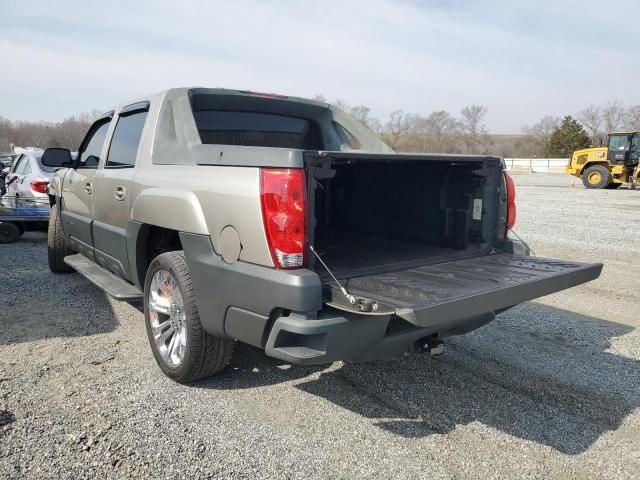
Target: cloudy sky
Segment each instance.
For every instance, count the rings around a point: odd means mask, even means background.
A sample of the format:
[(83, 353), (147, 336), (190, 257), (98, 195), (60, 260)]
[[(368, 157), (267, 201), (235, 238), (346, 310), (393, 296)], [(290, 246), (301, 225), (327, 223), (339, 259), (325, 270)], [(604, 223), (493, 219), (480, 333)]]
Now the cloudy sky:
[(533, 123), (545, 114), (573, 114), (589, 104), (603, 104), (616, 98), (627, 105), (640, 103), (640, 31), (638, 27), (640, 8), (637, 0), (583, 1), (360, 0), (348, 1), (258, 0), (210, 1), (16, 1), (0, 0), (0, 115), (16, 120), (58, 120), (81, 111), (105, 110), (130, 99), (173, 86), (219, 86), (309, 97), (320, 92), (326, 97), (369, 106), (382, 121), (394, 109), (425, 114), (443, 109), (457, 114), (465, 104), (488, 105), (487, 125), (492, 132), (519, 132), (522, 125)]

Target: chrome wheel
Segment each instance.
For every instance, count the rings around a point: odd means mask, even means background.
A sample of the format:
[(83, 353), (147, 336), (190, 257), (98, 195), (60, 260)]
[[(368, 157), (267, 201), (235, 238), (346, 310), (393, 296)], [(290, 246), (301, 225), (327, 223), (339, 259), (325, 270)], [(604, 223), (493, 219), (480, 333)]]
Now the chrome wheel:
[(158, 270), (154, 275), (151, 282), (147, 299), (148, 305), (151, 330), (157, 349), (161, 357), (167, 365), (173, 368), (179, 367), (185, 358), (187, 335), (186, 314), (183, 299), (178, 284), (170, 271), (166, 270)]

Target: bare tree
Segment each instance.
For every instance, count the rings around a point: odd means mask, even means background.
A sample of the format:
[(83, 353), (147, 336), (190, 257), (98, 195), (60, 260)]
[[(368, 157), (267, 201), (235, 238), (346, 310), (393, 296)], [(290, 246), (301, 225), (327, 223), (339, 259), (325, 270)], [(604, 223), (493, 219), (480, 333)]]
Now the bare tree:
[(561, 122), (561, 118), (553, 116), (546, 115), (531, 127), (525, 126), (522, 128), (523, 132), (533, 136), (541, 152), (543, 152), (547, 149), (552, 133), (557, 129)]
[(368, 124), (369, 120), (370, 108), (364, 105), (354, 106), (349, 108), (347, 112), (357, 120), (366, 125)]
[(596, 145), (600, 136), (603, 117), (603, 113), (600, 107), (591, 105), (580, 112), (577, 116), (578, 121), (582, 124), (589, 134), (593, 145)]
[(412, 117), (406, 114), (401, 110), (396, 110), (389, 115), (389, 120), (386, 125), (386, 129), (390, 146), (395, 150), (397, 150), (403, 135), (404, 135), (411, 129)]
[[(370, 116), (370, 108), (365, 105), (352, 106), (342, 99), (337, 99), (331, 103), (333, 106), (352, 116), (375, 132), (380, 133), (383, 129), (379, 120)], [(326, 98), (321, 94), (317, 94), (311, 99), (322, 102), (327, 103)]]
[(603, 108), (603, 119), (606, 132), (604, 133), (609, 133), (615, 131), (621, 127), (623, 123), (625, 111), (622, 103), (618, 100), (608, 103), (606, 107)]
[(341, 99), (335, 99), (331, 104), (338, 109), (344, 111), (342, 112), (348, 113), (351, 107), (343, 100)]
[(640, 131), (640, 105), (635, 105), (629, 107), (626, 112), (625, 119), (625, 128), (632, 131)]
[(456, 120), (449, 112), (443, 110), (430, 113), (428, 117), (425, 118), (418, 115), (414, 115), (415, 125), (415, 130), (419, 140), (419, 151), (424, 152), (451, 153), (456, 149), (456, 142), (459, 131), (459, 124)]
[(473, 154), (477, 152), (488, 132), (484, 123), (485, 117), (488, 111), (488, 107), (477, 105), (471, 105), (463, 108), (461, 112), (462, 117), (461, 122), (461, 128), (464, 134), (464, 139), (469, 152)]

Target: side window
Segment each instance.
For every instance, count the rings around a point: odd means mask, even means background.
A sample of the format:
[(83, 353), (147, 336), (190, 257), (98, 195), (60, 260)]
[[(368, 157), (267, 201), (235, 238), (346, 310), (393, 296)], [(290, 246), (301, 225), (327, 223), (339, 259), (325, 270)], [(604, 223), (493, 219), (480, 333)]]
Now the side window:
[(11, 167), (10, 172), (11, 173), (17, 173), (18, 168), (24, 157), (24, 155), (19, 155), (14, 161)]
[(20, 161), (20, 162), (15, 171), (15, 173), (25, 175), (31, 172), (31, 168), (30, 164), (29, 159), (27, 156), (23, 156)]
[(147, 111), (138, 111), (119, 117), (114, 132), (108, 154), (106, 164), (106, 168), (121, 168), (132, 167), (135, 165), (138, 148), (147, 114)]
[(110, 120), (100, 120), (90, 128), (89, 132), (82, 144), (81, 150), (79, 153), (79, 161), (78, 168), (97, 168), (107, 132), (110, 124)]

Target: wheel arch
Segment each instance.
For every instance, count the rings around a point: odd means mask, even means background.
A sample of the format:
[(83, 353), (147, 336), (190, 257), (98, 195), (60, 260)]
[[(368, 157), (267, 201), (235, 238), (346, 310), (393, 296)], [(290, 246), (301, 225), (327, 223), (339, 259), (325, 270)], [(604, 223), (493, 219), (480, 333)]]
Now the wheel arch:
[(598, 161), (591, 160), (593, 161), (588, 161), (584, 164), (582, 165), (580, 170), (579, 173), (581, 175), (589, 168), (595, 166), (602, 166), (608, 169), (610, 167), (609, 166), (608, 162), (604, 161), (596, 160)]
[(129, 222), (127, 233), (127, 245), (129, 265), (129, 269), (131, 273), (131, 280), (135, 283), (138, 288), (143, 289), (147, 270), (152, 260), (158, 255), (169, 251), (182, 250), (182, 246), (178, 230), (156, 225), (134, 222)]

